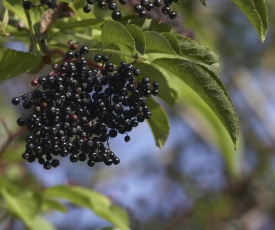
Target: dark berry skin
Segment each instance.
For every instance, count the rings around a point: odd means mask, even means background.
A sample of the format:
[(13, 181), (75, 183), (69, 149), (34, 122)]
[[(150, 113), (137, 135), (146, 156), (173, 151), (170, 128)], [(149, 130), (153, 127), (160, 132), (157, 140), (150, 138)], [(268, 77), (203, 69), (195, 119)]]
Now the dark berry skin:
[(169, 18), (173, 20), (174, 19), (177, 17), (177, 13), (175, 11), (171, 11), (169, 14)]
[(46, 161), (43, 165), (44, 169), (49, 170), (51, 167), (51, 163), (48, 161)]
[(12, 100), (12, 104), (14, 105), (18, 105), (20, 103), (20, 99), (18, 97), (14, 97)]
[(88, 54), (89, 50), (90, 49), (86, 46), (82, 46), (80, 49), (80, 52), (83, 54)]
[(105, 62), (107, 62), (109, 60), (109, 56), (107, 55), (103, 55), (102, 57), (102, 61)]
[(97, 62), (101, 62), (102, 61), (102, 57), (99, 55), (95, 55), (94, 57), (94, 61)]
[(115, 11), (117, 10), (113, 11), (111, 15), (113, 20), (119, 20), (122, 16), (120, 11)]
[(139, 12), (144, 8), (139, 4), (135, 4), (137, 5), (134, 5), (134, 11), (138, 13)]
[(162, 9), (162, 13), (166, 15), (170, 13), (170, 8), (168, 6), (164, 6)]
[(91, 11), (91, 9), (89, 5), (85, 5), (83, 8), (83, 12), (86, 13), (90, 13)]
[(25, 10), (29, 10), (32, 6), (31, 2), (29, 1), (24, 1), (23, 3), (23, 7)]
[(94, 4), (95, 2), (95, 0), (86, 0), (87, 4)]
[(124, 5), (127, 4), (128, 0), (119, 0), (120, 4)]
[(130, 136), (125, 136), (124, 139), (125, 142), (129, 142), (130, 140)]
[[(147, 97), (158, 94), (158, 82), (150, 82), (149, 77), (142, 75), (141, 71), (132, 63), (121, 62), (114, 68), (112, 56), (94, 54), (94, 60), (100, 64), (91, 66), (85, 56), (90, 50), (85, 46), (78, 48), (77, 43), (68, 43), (69, 48), (62, 61), (52, 67), (52, 71), (48, 74), (37, 78), (31, 81), (31, 85), (40, 87), (22, 96), (12, 100), (12, 104), (18, 104), (22, 98), (24, 108), (29, 110), (30, 115), (25, 118), (18, 118), (17, 122), (19, 126), (25, 126), (29, 133), (26, 139), (26, 150), (21, 157), (31, 163), (37, 161), (46, 169), (54, 168), (59, 166), (59, 160), (53, 158), (68, 157), (72, 163), (86, 161), (89, 167), (93, 167), (95, 163), (102, 162), (107, 165), (118, 164), (121, 160), (110, 150), (108, 140), (114, 138), (120, 134), (125, 134), (125, 142), (130, 141), (129, 132), (141, 122), (151, 118), (152, 114), (146, 104)], [(114, 0), (105, 0), (106, 4), (111, 4)], [(102, 0), (96, 2), (103, 2)]]

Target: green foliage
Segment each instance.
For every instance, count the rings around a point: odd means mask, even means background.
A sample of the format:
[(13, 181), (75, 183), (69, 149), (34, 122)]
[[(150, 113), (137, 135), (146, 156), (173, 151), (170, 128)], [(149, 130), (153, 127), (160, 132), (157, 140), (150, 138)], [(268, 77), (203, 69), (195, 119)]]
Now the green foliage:
[(13, 77), (28, 71), (28, 70), (37, 65), (41, 62), (41, 56), (35, 55), (31, 53), (23, 52), (18, 51), (10, 49), (1, 49), (0, 47), (0, 70), (1, 72), (0, 81), (8, 78)]
[(267, 33), (268, 27), (268, 15), (265, 0), (249, 0), (245, 1), (239, 0), (232, 0), (232, 2), (238, 6), (243, 12), (247, 17), (259, 35), (262, 42), (264, 41)]
[[(102, 53), (111, 55), (112, 60), (116, 65), (122, 60), (135, 63), (136, 67), (140, 69), (143, 76), (149, 76), (152, 81), (159, 82), (160, 86), (159, 96), (160, 100), (148, 99), (148, 105), (154, 117), (148, 121), (157, 146), (163, 147), (169, 134), (169, 122), (166, 112), (161, 106), (163, 102), (172, 107), (179, 101), (185, 101), (203, 115), (204, 119), (211, 120), (216, 134), (215, 139), (228, 161), (227, 169), (232, 174), (237, 174), (239, 170), (239, 163), (233, 149), (236, 145), (239, 133), (239, 125), (235, 110), (226, 89), (221, 81), (209, 67), (218, 66), (219, 58), (213, 51), (194, 40), (175, 32), (171, 26), (156, 20), (131, 17), (125, 17), (120, 22), (112, 21), (104, 17), (98, 17), (96, 12), (89, 15), (82, 13), (83, 1), (76, 0), (72, 3), (68, 0), (58, 2), (67, 2), (72, 14), (67, 17), (53, 17), (49, 20), (41, 8), (35, 8), (29, 11), (24, 10), (19, 0), (3, 1), (5, 9), (0, 28), (1, 36), (12, 36), (30, 46), (30, 52), (20, 52), (15, 50), (0, 48), (0, 81), (28, 72), (36, 73), (46, 65), (43, 61), (43, 56), (49, 54), (41, 52), (58, 48), (68, 49), (67, 42), (71, 40), (93, 47), (88, 57), (92, 60), (94, 53)], [(120, 229), (130, 229), (128, 216), (125, 211), (115, 205), (107, 198), (91, 189), (75, 186), (56, 186), (43, 190), (39, 188), (33, 189), (9, 180), (0, 179), (0, 188), (1, 208), (14, 217), (18, 218), (30, 229), (40, 229), (50, 230), (55, 228), (40, 216), (41, 212), (56, 210), (66, 213), (67, 207), (58, 200), (64, 199), (73, 204), (88, 208), (98, 215)], [(267, 34), (268, 24), (267, 8), (264, 0), (232, 0), (244, 13), (250, 21), (259, 35), (263, 42)], [(8, 23), (12, 20), (23, 22), (24, 30), (20, 31)], [(36, 42), (44, 39), (48, 42), (38, 46)], [(202, 4), (206, 5), (206, 0), (199, 0)], [(231, 139), (230, 149), (226, 143)]]
[(92, 210), (99, 216), (107, 220), (114, 225), (124, 230), (129, 229), (129, 223), (128, 217), (125, 211), (124, 211), (116, 205), (112, 204), (110, 200), (106, 197), (96, 192), (89, 189), (77, 186), (56, 186), (50, 188), (46, 190), (45, 195), (49, 197), (58, 198), (67, 200), (73, 204), (88, 208)]

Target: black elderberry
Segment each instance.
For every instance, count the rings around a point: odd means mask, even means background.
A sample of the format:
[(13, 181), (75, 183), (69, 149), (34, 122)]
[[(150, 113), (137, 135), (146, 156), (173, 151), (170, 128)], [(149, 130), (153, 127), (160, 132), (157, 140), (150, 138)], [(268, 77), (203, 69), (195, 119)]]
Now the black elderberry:
[(107, 3), (103, 0), (99, 0), (98, 5), (99, 8), (101, 9), (105, 8), (106, 4)]
[(110, 10), (115, 11), (117, 8), (117, 3), (113, 2), (110, 2), (108, 6)]
[(103, 55), (102, 58), (103, 63), (104, 62), (108, 62), (109, 58), (109, 56), (107, 55)]
[(139, 12), (144, 8), (139, 4), (135, 4), (134, 7), (134, 11), (138, 13)]
[(169, 14), (169, 18), (171, 19), (175, 19), (177, 17), (177, 13), (175, 11), (171, 11)]
[[(80, 52), (83, 54), (88, 54), (89, 50), (90, 49), (86, 46), (82, 46), (80, 49)], [(83, 60), (82, 61), (82, 65), (85, 61), (85, 65), (87, 63), (85, 59)]]
[(60, 163), (59, 160), (55, 159), (53, 159), (51, 163), (51, 166), (54, 167), (58, 167)]
[(12, 100), (12, 104), (14, 105), (18, 105), (20, 103), (20, 99), (18, 97), (14, 97)]
[(119, 0), (120, 4), (124, 5), (127, 4), (128, 0)]
[(144, 7), (145, 7), (149, 4), (149, 0), (140, 0), (140, 4)]
[(91, 9), (89, 5), (85, 5), (83, 8), (83, 12), (88, 13), (92, 12), (91, 11)]
[[(90, 66), (84, 55), (88, 53), (89, 49), (85, 45), (78, 49), (76, 45), (71, 43), (68, 50), (60, 64), (52, 66), (53, 70), (50, 74), (33, 79), (30, 83), (34, 86), (40, 86), (40, 88), (22, 96), (23, 103), (23, 107), (33, 112), (26, 118), (18, 118), (17, 123), (21, 126), (26, 126), (29, 133), (26, 139), (26, 152), (21, 156), (29, 162), (33, 162), (37, 159), (38, 163), (42, 164), (45, 169), (59, 166), (59, 161), (52, 156), (69, 157), (71, 162), (86, 161), (88, 165), (92, 167), (97, 162), (103, 162), (107, 165), (118, 164), (120, 160), (114, 154), (109, 148), (109, 140), (114, 138), (119, 134), (127, 134), (124, 138), (127, 143), (130, 139), (128, 133), (141, 122), (147, 119), (151, 118), (152, 114), (146, 104), (146, 98), (152, 95), (157, 95), (159, 86), (157, 82), (150, 83), (149, 77), (139, 77), (139, 79), (134, 78), (142, 74), (140, 70), (134, 67), (134, 64), (129, 64), (122, 62), (115, 68), (111, 61), (111, 56), (105, 55), (94, 55), (94, 62), (103, 62), (98, 68)], [(17, 96), (16, 99), (12, 99), (12, 104), (19, 104), (20, 100)], [(109, 4), (113, 1), (105, 1)]]
[(101, 55), (95, 55), (94, 57), (94, 61), (97, 62), (101, 62), (102, 60), (102, 59)]
[(86, 0), (87, 4), (94, 4), (95, 2), (95, 0)]
[(130, 140), (130, 136), (125, 136), (124, 139), (125, 142), (129, 142)]
[(122, 16), (120, 11), (114, 10), (111, 15), (113, 20), (119, 20)]
[(166, 15), (170, 13), (170, 8), (168, 6), (164, 6), (162, 9), (162, 13)]
[(24, 1), (23, 3), (23, 7), (25, 10), (29, 10), (32, 6), (32, 3), (29, 1)]
[(43, 165), (44, 169), (49, 170), (51, 167), (51, 163), (48, 161), (46, 161)]
[(162, 5), (161, 0), (154, 0), (154, 2), (153, 3), (155, 7), (160, 7)]

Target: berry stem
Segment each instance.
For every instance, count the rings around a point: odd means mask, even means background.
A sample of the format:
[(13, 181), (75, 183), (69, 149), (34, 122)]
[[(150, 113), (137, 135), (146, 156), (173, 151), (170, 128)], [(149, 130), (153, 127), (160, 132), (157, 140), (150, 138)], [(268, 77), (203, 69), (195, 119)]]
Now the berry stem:
[[(41, 53), (41, 50), (37, 40), (35, 34), (33, 27), (31, 18), (29, 12), (29, 10), (24, 10), (28, 23), (29, 31), (30, 33), (30, 37), (36, 53)], [(23, 0), (22, 0), (22, 4), (23, 2)]]
[(51, 50), (43, 56), (43, 62), (47, 64), (51, 62), (52, 57), (56, 54), (60, 55), (63, 59), (65, 59), (65, 55), (64, 51), (63, 51), (60, 49), (56, 48)]

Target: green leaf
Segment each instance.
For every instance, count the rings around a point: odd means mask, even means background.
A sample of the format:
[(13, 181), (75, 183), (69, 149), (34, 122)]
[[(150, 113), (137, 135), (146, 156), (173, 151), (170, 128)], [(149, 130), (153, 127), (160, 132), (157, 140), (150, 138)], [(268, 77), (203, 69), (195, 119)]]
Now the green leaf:
[(149, 124), (151, 129), (154, 136), (155, 141), (157, 146), (161, 148), (163, 147), (169, 135), (170, 130), (168, 118), (166, 113), (163, 109), (156, 101), (151, 98), (148, 98), (147, 101), (148, 107), (149, 107), (152, 114), (153, 115), (151, 119), (147, 119), (147, 121)]
[(133, 37), (135, 42), (135, 46), (138, 52), (143, 55), (145, 51), (145, 39), (143, 34), (141, 28), (133, 24), (128, 24), (130, 25), (126, 25), (125, 27), (132, 36)]
[(9, 18), (9, 14), (7, 9), (5, 9), (5, 10), (2, 21), (0, 25), (0, 31), (4, 36), (8, 36), (9, 34), (6, 30), (6, 28), (8, 24)]
[(29, 227), (29, 229), (34, 230), (55, 230), (56, 228), (48, 221), (44, 218), (39, 216), (36, 216), (32, 221)]
[(198, 61), (205, 64), (211, 65), (217, 63), (218, 63), (219, 60), (218, 57), (213, 51), (206, 47), (200, 44), (196, 41), (186, 37), (178, 35), (176, 35), (178, 39), (181, 51), (182, 56), (191, 58), (192, 59), (195, 61)]
[(106, 197), (90, 189), (78, 186), (55, 186), (50, 188), (45, 191), (45, 195), (51, 197), (61, 198), (67, 200), (76, 205), (88, 208), (94, 211), (94, 213), (118, 227), (124, 230), (130, 230), (128, 217), (126, 212), (116, 205), (112, 204), (110, 200)]
[(13, 77), (26, 72), (30, 69), (36, 66), (41, 61), (41, 57), (33, 54), (31, 53), (23, 52), (10, 49), (4, 49), (0, 48), (0, 73), (1, 71), (0, 81), (8, 78)]
[(134, 39), (124, 26), (120, 23), (115, 21), (106, 21), (103, 26), (102, 30), (101, 37), (102, 44), (104, 48), (108, 48), (106, 47), (113, 44), (121, 44), (130, 48), (131, 48), (132, 52), (136, 52)]
[(40, 210), (41, 202), (41, 198), (35, 195), (33, 192), (29, 191), (23, 191), (19, 194), (14, 195), (10, 193), (4, 188), (1, 188), (1, 193), (4, 199), (7, 204), (7, 209), (13, 214), (23, 221), (27, 226), (31, 226), (31, 223), (34, 217), (37, 215)]
[(266, 5), (265, 0), (245, 0), (247, 1), (239, 0), (232, 0), (232, 2), (238, 6), (243, 12), (249, 20), (254, 27), (260, 37), (261, 41), (264, 42), (268, 29), (268, 14)]
[(193, 91), (197, 93), (212, 110), (220, 120), (226, 129), (235, 145), (237, 141), (239, 133), (239, 124), (237, 116), (235, 110), (228, 94), (220, 79), (216, 77), (216, 75), (204, 66), (194, 63), (179, 59), (175, 59), (161, 58), (162, 59), (157, 59), (152, 62), (163, 73), (167, 79), (169, 84), (174, 87), (178, 91), (182, 90), (176, 85), (175, 77), (179, 79), (189, 86)]
[(17, 1), (13, 3), (12, 3), (9, 1), (4, 1), (3, 3), (4, 7), (11, 11), (12, 12), (23, 21), (25, 25), (29, 25), (28, 24), (27, 20), (25, 16), (24, 10), (21, 4), (20, 5), (18, 1)]
[(56, 210), (62, 212), (67, 212), (67, 207), (63, 205), (63, 204), (56, 200), (50, 199), (52, 198), (45, 197), (43, 198), (42, 209), (44, 211), (49, 211)]
[(145, 53), (157, 53), (172, 54), (176, 54), (176, 53), (171, 46), (167, 39), (161, 34), (157, 32), (149, 31), (147, 31), (143, 33), (145, 38), (146, 48)]
[(78, 21), (74, 21), (76, 20), (73, 18), (66, 21), (64, 20), (59, 20), (55, 22), (54, 26), (62, 30), (66, 30), (70, 29), (79, 28), (87, 27), (88, 25), (92, 25), (94, 27), (96, 25), (102, 24), (103, 22), (103, 20), (99, 19), (86, 19)]
[(180, 46), (179, 41), (176, 35), (172, 33), (166, 32), (162, 33), (163, 37), (164, 35), (165, 37), (169, 42), (174, 51), (179, 55), (181, 55), (181, 50)]
[(135, 62), (135, 67), (140, 69), (141, 73), (141, 74), (137, 79), (141, 80), (141, 78), (146, 77), (150, 77), (151, 82), (158, 82), (160, 86), (159, 94), (158, 96), (162, 99), (168, 104), (172, 107), (176, 102), (177, 100), (177, 94), (174, 89), (170, 87), (165, 77), (161, 71), (160, 71), (154, 66), (144, 62), (137, 62), (136, 64)]

